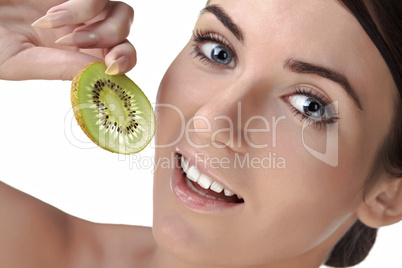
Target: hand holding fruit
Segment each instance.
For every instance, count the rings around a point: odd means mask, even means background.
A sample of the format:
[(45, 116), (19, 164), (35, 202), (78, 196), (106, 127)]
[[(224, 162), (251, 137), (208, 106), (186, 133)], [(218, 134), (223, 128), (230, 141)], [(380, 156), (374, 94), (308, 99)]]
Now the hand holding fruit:
[(0, 79), (15, 80), (38, 79), (56, 79), (71, 80), (77, 72), (93, 61), (105, 61), (109, 74), (122, 74), (133, 68), (136, 62), (136, 55), (135, 48), (127, 39), (133, 19), (133, 9), (125, 3), (106, 0), (71, 0), (67, 1), (55, 0), (20, 1), (16, 2), (0, 0)]

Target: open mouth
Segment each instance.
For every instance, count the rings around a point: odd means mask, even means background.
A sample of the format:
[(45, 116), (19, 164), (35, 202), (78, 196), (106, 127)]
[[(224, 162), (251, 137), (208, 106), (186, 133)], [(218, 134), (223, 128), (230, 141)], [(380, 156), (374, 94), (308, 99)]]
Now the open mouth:
[(208, 199), (229, 203), (244, 203), (243, 198), (235, 193), (231, 192), (231, 191), (209, 177), (208, 175), (201, 173), (197, 167), (189, 163), (190, 161), (183, 156), (178, 154), (177, 156), (179, 165), (181, 167), (181, 171), (184, 175), (184, 179), (186, 184), (191, 190), (199, 195)]

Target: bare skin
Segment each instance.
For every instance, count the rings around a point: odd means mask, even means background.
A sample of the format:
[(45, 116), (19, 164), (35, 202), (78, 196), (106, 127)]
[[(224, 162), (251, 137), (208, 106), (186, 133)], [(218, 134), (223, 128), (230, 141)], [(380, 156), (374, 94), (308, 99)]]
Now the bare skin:
[[(212, 131), (228, 128), (223, 120), (213, 120), (218, 116), (230, 118), (236, 129), (245, 129), (245, 121), (258, 114), (267, 118), (285, 116), (286, 120), (278, 131), (276, 153), (286, 158), (286, 169), (215, 169), (208, 165), (199, 169), (243, 198), (245, 203), (220, 211), (198, 210), (179, 199), (171, 181), (185, 179), (176, 168), (158, 168), (154, 181), (154, 228), (91, 223), (71, 216), (0, 182), (0, 258), (5, 266), (13, 268), (26, 267), (98, 268), (109, 267), (173, 267), (177, 268), (242, 267), (280, 268), (285, 267), (315, 268), (324, 263), (334, 245), (357, 219), (370, 226), (379, 227), (399, 222), (402, 217), (402, 191), (401, 180), (390, 180), (383, 173), (364, 201), (361, 187), (375, 158), (376, 150), (390, 129), (393, 99), (396, 94), (395, 85), (383, 59), (352, 15), (336, 1), (313, 0), (307, 6), (304, 1), (256, 1), (251, 5), (239, 0), (214, 0), (209, 4), (219, 6), (244, 33), (243, 40), (211, 11), (205, 11), (196, 23), (195, 30), (214, 33), (215, 39), (191, 40), (172, 64), (162, 81), (158, 97), (158, 103), (174, 105), (182, 112), (187, 123), (197, 115), (205, 121), (194, 121), (186, 131), (188, 135), (172, 145), (157, 149), (156, 158), (163, 158), (179, 152), (194, 163), (196, 155), (217, 156), (231, 160), (247, 153), (256, 158), (265, 156), (272, 148), (261, 148), (251, 145), (271, 144), (272, 133), (251, 132), (247, 139), (238, 131), (231, 137), (228, 131), (208, 132), (204, 123), (210, 119)], [(335, 166), (325, 164), (306, 152), (296, 141), (300, 140), (302, 124), (289, 107), (298, 103), (292, 97), (306, 97), (292, 90), (294, 85), (307, 87), (339, 104), (339, 163)], [(283, 67), (286, 60), (294, 57), (332, 68), (348, 76), (365, 110), (360, 109), (339, 84), (317, 75), (301, 74)], [(173, 114), (159, 107), (156, 145), (166, 145), (180, 136), (182, 121)], [(98, 47), (106, 46), (106, 51), (119, 51), (126, 56), (135, 50), (126, 42), (124, 33), (115, 44), (94, 45), (97, 56), (105, 52)], [(15, 41), (22, 36), (24, 40), (38, 38), (42, 30), (26, 33), (24, 29), (29, 29), (26, 20), (18, 30), (3, 22), (3, 30), (14, 33)], [(236, 52), (233, 61), (223, 62), (212, 60), (210, 50), (218, 45), (225, 48), (227, 53)], [(70, 21), (67, 28), (56, 28), (57, 36), (40, 39), (50, 48), (54, 41), (77, 26)], [(323, 140), (324, 129), (309, 128), (306, 133), (307, 138), (320, 144)], [(5, 60), (0, 67), (17, 68), (19, 61), (18, 55), (14, 60)], [(382, 96), (385, 105), (376, 106), (379, 86), (385, 87)], [(56, 51), (62, 53), (76, 53), (79, 48), (76, 43), (73, 49)], [(37, 12), (30, 19), (40, 17), (51, 5)], [(0, 68), (0, 74), (9, 79), (23, 79), (7, 74)], [(246, 108), (241, 113), (242, 122), (238, 116), (238, 102)], [(130, 16), (124, 16), (123, 28), (130, 24)], [(55, 72), (52, 76), (43, 78), (57, 78), (60, 72)], [(253, 128), (262, 129), (261, 125), (254, 122)], [(88, 55), (82, 64), (93, 59)], [(122, 52), (120, 44), (129, 49)]]
[(116, 225), (107, 225), (88, 222), (69, 215), (45, 203), (0, 182), (0, 213), (2, 219), (0, 223), (0, 235), (2, 239), (0, 246), (0, 257), (2, 264), (9, 268), (30, 267), (95, 267), (148, 267), (144, 264), (148, 262), (155, 245), (150, 228)]
[[(71, 80), (77, 72), (93, 61), (104, 61), (108, 67), (112, 62), (124, 56), (114, 69), (119, 71), (115, 74), (126, 72), (133, 68), (136, 63), (136, 55), (134, 47), (126, 39), (129, 33), (129, 29), (133, 19), (133, 10), (125, 4), (106, 0), (83, 1), (77, 0), (69, 1), (63, 4), (63, 0), (31, 1), (11, 1), (1, 0), (0, 5), (0, 46), (2, 50), (0, 58), (0, 79), (15, 80), (38, 79), (54, 79)], [(82, 43), (85, 37), (84, 33), (93, 33), (97, 36)], [(35, 28), (30, 25), (47, 13), (47, 19), (37, 23)], [(59, 39), (75, 31), (75, 37), (70, 39), (59, 40)], [(66, 11), (63, 16), (58, 15), (62, 10)], [(81, 32), (81, 41), (77, 36), (77, 32)], [(56, 45), (55, 40), (60, 41)]]

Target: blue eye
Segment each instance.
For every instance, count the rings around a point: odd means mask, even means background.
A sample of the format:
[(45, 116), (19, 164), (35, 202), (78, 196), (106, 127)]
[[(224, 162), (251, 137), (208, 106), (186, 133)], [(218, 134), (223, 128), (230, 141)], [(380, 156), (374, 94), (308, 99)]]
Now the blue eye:
[(301, 95), (295, 95), (293, 96), (289, 96), (289, 103), (296, 109), (300, 112), (313, 119), (320, 119), (325, 118), (325, 107), (318, 101), (314, 99), (307, 96)]
[(234, 62), (232, 53), (228, 49), (221, 45), (215, 43), (209, 42), (208, 42), (201, 45), (201, 49), (205, 56), (211, 60), (219, 64), (224, 65), (231, 67), (234, 67)]
[(303, 113), (307, 116), (314, 119), (320, 119), (324, 117), (325, 115), (325, 107), (318, 101), (314, 99), (307, 96), (301, 95), (295, 95), (289, 97), (289, 101), (291, 105), (299, 111)]
[(294, 91), (292, 95), (288, 95), (283, 98), (288, 103), (295, 115), (299, 116), (301, 121), (307, 120), (307, 123), (312, 124), (318, 128), (325, 126), (330, 125), (336, 122), (339, 118), (336, 109), (330, 100), (323, 95), (308, 88), (303, 88), (297, 86)]
[(235, 50), (229, 41), (223, 36), (217, 33), (213, 32), (200, 30), (195, 30), (193, 34), (192, 40), (194, 41), (194, 48), (192, 52), (195, 54), (195, 58), (199, 58), (202, 62), (208, 65), (215, 67), (220, 67), (232, 69), (236, 67), (236, 61), (237, 59)]

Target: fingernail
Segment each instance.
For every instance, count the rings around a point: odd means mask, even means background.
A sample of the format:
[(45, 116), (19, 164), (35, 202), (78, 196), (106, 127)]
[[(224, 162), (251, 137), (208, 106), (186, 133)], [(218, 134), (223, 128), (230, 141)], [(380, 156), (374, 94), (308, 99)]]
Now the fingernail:
[(86, 47), (94, 45), (98, 42), (98, 38), (96, 34), (91, 32), (83, 31), (81, 32), (74, 32), (66, 35), (62, 37), (55, 41), (56, 44), (70, 46)]
[(129, 64), (128, 58), (126, 56), (122, 56), (117, 59), (112, 61), (108, 68), (106, 69), (105, 73), (109, 75), (118, 75), (123, 73), (128, 68)]
[(31, 26), (41, 28), (48, 28), (61, 26), (66, 24), (70, 21), (71, 21), (73, 17), (71, 12), (67, 10), (62, 10), (60, 11), (48, 13), (44, 16), (40, 18), (33, 23), (32, 22)]

